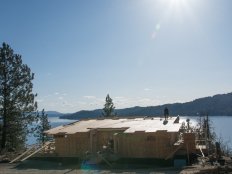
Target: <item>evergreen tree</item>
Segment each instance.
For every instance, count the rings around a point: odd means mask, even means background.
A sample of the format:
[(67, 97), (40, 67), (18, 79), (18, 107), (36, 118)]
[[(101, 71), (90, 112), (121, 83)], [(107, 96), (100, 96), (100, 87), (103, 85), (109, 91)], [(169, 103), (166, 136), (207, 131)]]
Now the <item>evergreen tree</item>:
[(4, 42), (0, 48), (0, 117), (2, 117), (2, 121), (1, 138), (0, 149), (15, 149), (19, 148), (24, 147), (27, 135), (29, 131), (29, 125), (33, 123), (36, 119), (35, 111), (37, 107), (37, 103), (35, 101), (36, 93), (35, 95), (32, 91), (33, 86), (32, 81), (34, 79), (34, 75), (28, 66), (22, 62), (21, 55), (15, 54), (14, 53), (13, 49), (9, 48), (11, 47)]
[(50, 124), (48, 120), (47, 114), (45, 114), (44, 108), (41, 113), (40, 115), (38, 112), (38, 124), (36, 130), (36, 134), (37, 140), (39, 143), (43, 143), (43, 144), (47, 141), (50, 139), (46, 136), (48, 135), (43, 134), (45, 133), (43, 132), (51, 128)]
[(105, 104), (103, 110), (103, 116), (106, 117), (114, 116), (115, 115), (114, 111), (115, 107), (114, 106), (113, 101), (110, 97), (108, 93), (105, 100)]

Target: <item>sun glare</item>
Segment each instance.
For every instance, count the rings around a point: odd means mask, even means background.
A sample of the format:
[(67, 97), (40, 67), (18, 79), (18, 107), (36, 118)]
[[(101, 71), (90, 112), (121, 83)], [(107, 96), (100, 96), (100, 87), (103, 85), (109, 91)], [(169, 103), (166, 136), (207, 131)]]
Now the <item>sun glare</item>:
[(169, 11), (176, 13), (180, 13), (182, 11), (186, 11), (190, 9), (190, 4), (192, 4), (193, 0), (159, 0), (159, 3), (162, 5), (167, 7)]
[(170, 0), (170, 4), (171, 8), (178, 9), (178, 10), (184, 8), (186, 5), (186, 0)]
[(189, 16), (187, 15), (192, 15), (191, 0), (166, 0), (168, 7), (168, 9), (169, 13), (176, 17), (180, 19), (183, 19), (186, 15)]
[(175, 4), (182, 3), (180, 2), (184, 0), (169, 0), (171, 1), (171, 3)]

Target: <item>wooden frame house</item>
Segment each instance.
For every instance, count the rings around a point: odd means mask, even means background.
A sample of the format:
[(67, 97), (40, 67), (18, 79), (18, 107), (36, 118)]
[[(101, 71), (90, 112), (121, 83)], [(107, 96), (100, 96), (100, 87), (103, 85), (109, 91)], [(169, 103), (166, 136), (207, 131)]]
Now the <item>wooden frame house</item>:
[(191, 133), (185, 134), (181, 136), (180, 133), (181, 124), (178, 117), (170, 117), (166, 120), (163, 118), (154, 118), (149, 117), (145, 118), (114, 118), (96, 119), (82, 120), (66, 125), (57, 127), (46, 131), (47, 134), (53, 136), (55, 141), (55, 152), (58, 157), (77, 157), (84, 158), (86, 155), (91, 154), (108, 153), (116, 156), (119, 158), (142, 158), (165, 159), (170, 159), (177, 154), (189, 154), (195, 151), (195, 134)]

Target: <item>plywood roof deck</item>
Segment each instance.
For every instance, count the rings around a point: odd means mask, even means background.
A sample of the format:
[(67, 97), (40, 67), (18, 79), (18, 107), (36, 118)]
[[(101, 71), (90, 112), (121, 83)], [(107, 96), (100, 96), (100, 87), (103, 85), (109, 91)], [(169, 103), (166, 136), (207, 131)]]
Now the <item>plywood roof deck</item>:
[(164, 123), (164, 119), (159, 118), (155, 117), (150, 117), (146, 118), (132, 118), (134, 119), (129, 118), (111, 119), (113, 118), (99, 119), (83, 120), (79, 121), (66, 125), (57, 127), (46, 131), (46, 133), (51, 135), (64, 133), (65, 134), (74, 134), (78, 132), (88, 132), (92, 129), (125, 129), (124, 133), (133, 133), (138, 131), (151, 132), (161, 131), (174, 132), (178, 132), (180, 128), (182, 122), (176, 123), (173, 122), (176, 120), (176, 117), (170, 117), (169, 116), (168, 121), (165, 125)]

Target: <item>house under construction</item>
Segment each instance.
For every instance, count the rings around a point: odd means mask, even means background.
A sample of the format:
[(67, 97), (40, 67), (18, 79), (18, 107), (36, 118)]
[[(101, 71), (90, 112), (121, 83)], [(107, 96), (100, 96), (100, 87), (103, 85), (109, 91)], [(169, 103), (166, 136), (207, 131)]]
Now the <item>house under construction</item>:
[(180, 133), (181, 129), (180, 117), (170, 117), (166, 119), (162, 118), (144, 117), (146, 118), (111, 118), (82, 120), (66, 125), (61, 126), (48, 130), (46, 133), (53, 136), (55, 141), (55, 154), (59, 157), (74, 157), (85, 158), (86, 155), (102, 154), (107, 152), (118, 159), (122, 158), (137, 159), (147, 158), (152, 159), (161, 159), (166, 160), (171, 159), (175, 156), (180, 155), (187, 155), (196, 152), (195, 135), (194, 133)]

